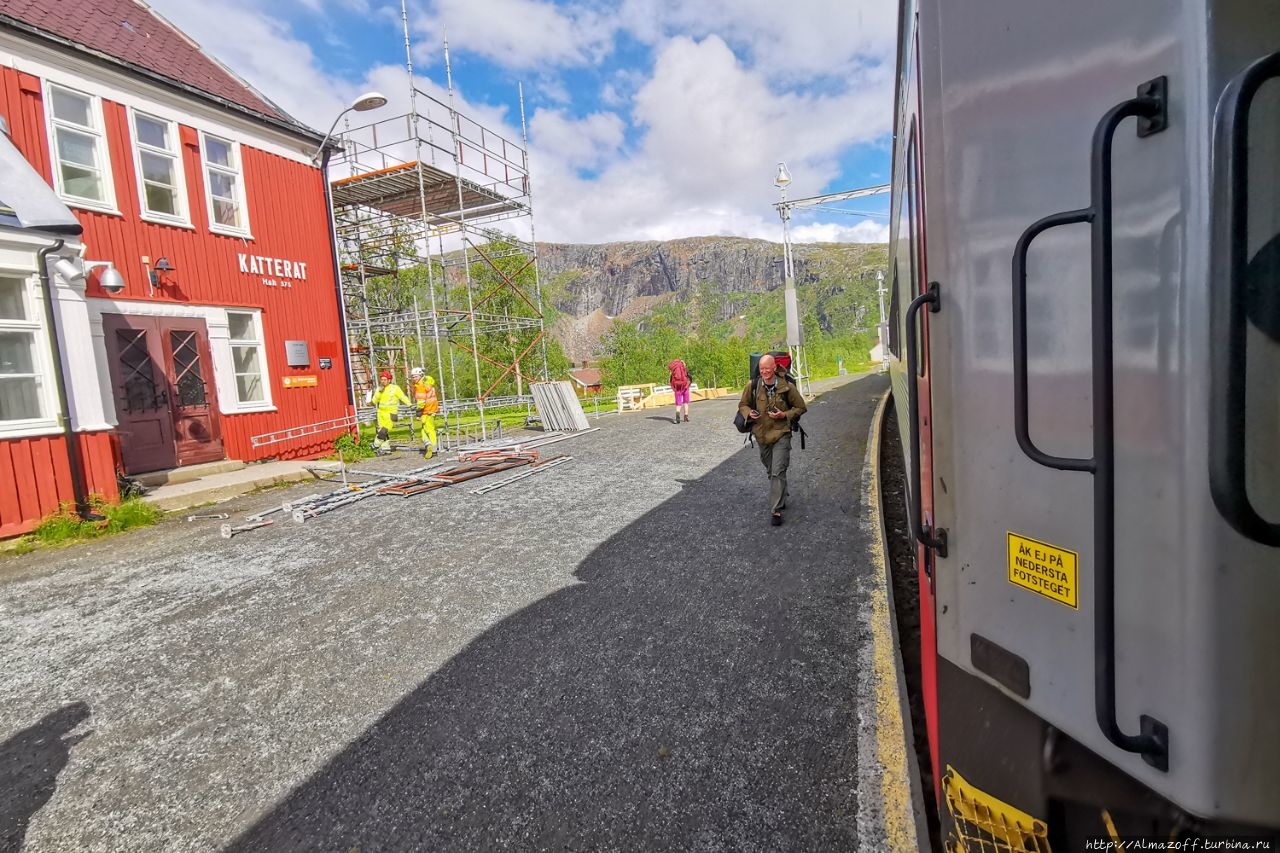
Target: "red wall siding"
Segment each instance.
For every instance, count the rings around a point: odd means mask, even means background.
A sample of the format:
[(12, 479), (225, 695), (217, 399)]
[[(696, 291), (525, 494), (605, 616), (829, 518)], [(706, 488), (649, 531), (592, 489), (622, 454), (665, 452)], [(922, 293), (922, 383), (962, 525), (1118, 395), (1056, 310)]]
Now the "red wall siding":
[[(44, 518), (57, 511), (60, 504), (72, 502), (74, 498), (64, 436), (57, 435), (0, 441), (0, 539), (29, 532)], [(119, 499), (115, 474), (116, 467), (110, 432), (77, 433), (87, 492), (114, 504)]]
[[(241, 163), (252, 240), (211, 233), (198, 137), (192, 128), (179, 126), (192, 229), (141, 221), (138, 188), (127, 109), (104, 99), (103, 112), (119, 216), (73, 208), (85, 229), (84, 240), (88, 258), (113, 261), (127, 284), (117, 300), (261, 308), (266, 352), (275, 412), (220, 416), (227, 457), (248, 460), (271, 457), (296, 458), (331, 452), (334, 433), (267, 446), (254, 451), (249, 437), (342, 417), (350, 413), (323, 175), (318, 169), (240, 143)], [(11, 125), (14, 144), (51, 183), (50, 155), (38, 82), (11, 69), (0, 68), (0, 103)], [(263, 276), (240, 272), (239, 252), (306, 263), (307, 278), (289, 288), (264, 286)], [(177, 270), (166, 277), (172, 285), (151, 291), (142, 257), (167, 258)], [(283, 341), (304, 340), (310, 344), (311, 367), (287, 368)], [(285, 389), (282, 380), (287, 375), (316, 375), (318, 386)], [(332, 369), (319, 370), (318, 360), (321, 355), (332, 358)], [(87, 289), (90, 297), (105, 296), (94, 280)]]
[(110, 432), (96, 432), (76, 433), (83, 463), (83, 474), (87, 492), (92, 495), (98, 495), (110, 503), (118, 502), (117, 459), (114, 434)]

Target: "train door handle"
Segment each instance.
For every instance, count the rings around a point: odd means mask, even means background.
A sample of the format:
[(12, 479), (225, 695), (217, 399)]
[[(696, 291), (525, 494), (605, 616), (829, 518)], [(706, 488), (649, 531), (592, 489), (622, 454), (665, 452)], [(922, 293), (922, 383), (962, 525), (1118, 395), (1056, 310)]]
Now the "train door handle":
[(1280, 546), (1280, 524), (1269, 522), (1256, 511), (1247, 493), (1246, 470), (1248, 179), (1248, 138), (1249, 116), (1255, 95), (1266, 81), (1280, 76), (1280, 52), (1258, 59), (1232, 79), (1221, 96), (1216, 114), (1213, 159), (1214, 196), (1212, 208), (1211, 249), (1212, 289), (1210, 311), (1211, 339), (1218, 342), (1211, 355), (1209, 474), (1211, 495), (1218, 510), (1233, 529), (1252, 540), (1268, 546)]
[(1026, 305), (1027, 278), (1026, 267), (1027, 254), (1034, 239), (1042, 233), (1055, 227), (1093, 221), (1093, 208), (1067, 211), (1046, 216), (1029, 226), (1018, 239), (1013, 259), (1013, 320), (1015, 428), (1016, 437), (1020, 447), (1029, 458), (1046, 467), (1062, 470), (1094, 472), (1094, 459), (1055, 456), (1044, 452), (1036, 446), (1030, 435), (1027, 314)]
[[(1012, 265), (1013, 288), (1015, 430), (1020, 447), (1031, 460), (1051, 468), (1090, 473), (1094, 481), (1095, 713), (1100, 729), (1112, 744), (1123, 750), (1139, 754), (1150, 766), (1168, 772), (1169, 733), (1166, 725), (1147, 715), (1140, 715), (1140, 734), (1125, 734), (1118, 725), (1116, 709), (1115, 594), (1115, 462), (1113, 349), (1112, 148), (1116, 131), (1126, 118), (1137, 118), (1137, 136), (1148, 137), (1167, 128), (1167, 78), (1159, 77), (1139, 85), (1136, 96), (1108, 110), (1096, 125), (1091, 144), (1090, 167), (1090, 207), (1048, 215), (1029, 226), (1017, 240)], [(1032, 241), (1042, 232), (1057, 226), (1089, 222), (1091, 239), (1091, 328), (1093, 421), (1094, 448), (1091, 458), (1058, 457), (1040, 451), (1030, 437), (1027, 391), (1026, 256)]]
[(940, 557), (947, 558), (947, 531), (943, 528), (933, 528), (924, 521), (922, 508), (920, 455), (921, 449), (919, 418), (919, 369), (917, 353), (916, 316), (923, 305), (929, 304), (931, 314), (940, 311), (939, 284), (932, 281), (925, 292), (912, 300), (906, 311), (906, 335), (909, 423), (912, 458), (910, 521), (915, 539)]

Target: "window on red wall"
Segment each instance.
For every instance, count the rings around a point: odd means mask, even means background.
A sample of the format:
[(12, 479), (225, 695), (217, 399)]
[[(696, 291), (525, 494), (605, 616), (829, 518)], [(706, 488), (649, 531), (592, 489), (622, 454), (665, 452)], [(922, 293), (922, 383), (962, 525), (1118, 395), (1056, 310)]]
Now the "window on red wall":
[(242, 312), (228, 311), (229, 338), (235, 375), (237, 403), (248, 404), (269, 402), (266, 392), (266, 364), (260, 316), (255, 312)]
[(175, 123), (136, 111), (132, 115), (135, 157), (138, 175), (140, 200), (143, 217), (170, 224), (190, 225), (185, 183), (181, 161), (178, 130)]
[(46, 355), (48, 346), (39, 305), (35, 297), (32, 275), (0, 274), (0, 436), (48, 428), (56, 426), (52, 389)]
[(246, 236), (250, 230), (246, 210), (241, 159), (239, 145), (232, 141), (208, 134), (202, 133), (201, 138), (211, 230), (218, 232)]
[(49, 84), (46, 91), (46, 99), (55, 187), (62, 199), (79, 206), (115, 211), (115, 203), (100, 98), (58, 85)]

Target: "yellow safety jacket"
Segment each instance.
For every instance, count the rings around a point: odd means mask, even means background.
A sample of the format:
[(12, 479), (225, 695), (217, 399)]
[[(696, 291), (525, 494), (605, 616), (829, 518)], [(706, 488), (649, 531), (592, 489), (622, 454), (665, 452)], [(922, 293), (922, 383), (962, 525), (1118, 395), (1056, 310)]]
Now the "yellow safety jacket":
[(373, 402), (380, 412), (385, 411), (395, 412), (401, 404), (408, 406), (411, 402), (402, 389), (393, 382), (382, 388), (376, 389), (373, 393)]
[(421, 380), (413, 384), (414, 403), (422, 414), (426, 415), (438, 413), (439, 409), (438, 397), (435, 387), (425, 382), (425, 380)]

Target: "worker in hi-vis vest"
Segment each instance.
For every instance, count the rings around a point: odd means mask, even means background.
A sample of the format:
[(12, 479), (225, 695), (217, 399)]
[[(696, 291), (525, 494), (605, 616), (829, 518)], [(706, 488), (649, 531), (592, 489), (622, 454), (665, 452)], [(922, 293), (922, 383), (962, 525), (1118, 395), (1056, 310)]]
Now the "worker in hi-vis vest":
[(376, 406), (377, 422), (375, 449), (388, 452), (391, 448), (389, 433), (395, 422), (400, 404), (411, 406), (411, 402), (402, 389), (394, 381), (391, 373), (384, 371), (379, 374), (380, 388), (372, 393), (371, 402)]
[(424, 456), (429, 459), (433, 456), (437, 441), (435, 417), (439, 410), (438, 396), (435, 387), (434, 379), (420, 367), (416, 367), (411, 370), (413, 403), (421, 420), (421, 436), (424, 446)]

